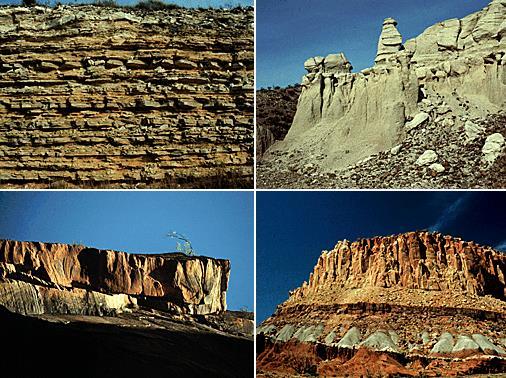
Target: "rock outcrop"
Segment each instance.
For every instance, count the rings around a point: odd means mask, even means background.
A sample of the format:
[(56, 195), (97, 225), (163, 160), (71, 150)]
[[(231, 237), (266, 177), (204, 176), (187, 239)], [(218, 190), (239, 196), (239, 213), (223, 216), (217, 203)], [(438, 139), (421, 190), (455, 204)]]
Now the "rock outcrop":
[[(128, 8), (59, 5), (55, 9), (44, 7), (0, 7), (0, 185), (19, 187), (71, 186), (130, 187), (137, 185), (159, 186), (192, 185), (251, 186), (253, 174), (253, 105), (254, 91), (253, 8), (219, 9), (184, 9), (145, 11)], [(221, 180), (219, 185), (213, 179)]]
[[(309, 188), (375, 188), (495, 188), (500, 189), (506, 187), (506, 156), (500, 142), (487, 143), (489, 137), (496, 134), (506, 135), (506, 113), (488, 116), (485, 120), (476, 118), (466, 121), (464, 130), (456, 127), (449, 127), (444, 118), (441, 122), (426, 122), (419, 126), (420, 132), (409, 133), (403, 141), (388, 151), (384, 151), (364, 159), (345, 169), (325, 173), (320, 170), (316, 162), (324, 158), (317, 154), (315, 162), (301, 166), (296, 154), (285, 156), (278, 153), (276, 159), (259, 161), (257, 173), (257, 187), (262, 188), (294, 188), (298, 189)], [(437, 163), (421, 165), (416, 163), (428, 150), (436, 152)], [(288, 156), (293, 160), (285, 166), (279, 165), (279, 159), (285, 160)], [(491, 163), (487, 163), (486, 157), (490, 155)]]
[(316, 57), (310, 58), (304, 63), (304, 67), (309, 73), (303, 77), (302, 85), (306, 85), (312, 82), (318, 77), (333, 77), (329, 74), (343, 74), (350, 73), (353, 67), (342, 52), (338, 54), (330, 54), (326, 57)]
[(152, 308), (172, 313), (193, 314), (207, 314), (220, 313), (226, 311), (226, 294), (230, 270), (230, 261), (203, 257), (191, 257), (181, 254), (131, 254), (109, 250), (102, 250), (75, 245), (0, 240), (0, 304), (12, 311), (23, 314), (76, 314), (97, 315), (118, 313), (138, 306)]
[(380, 64), (387, 61), (391, 56), (396, 54), (403, 48), (402, 43), (402, 37), (396, 27), (397, 23), (394, 19), (390, 18), (384, 19), (382, 30), (378, 44), (378, 48), (377, 55), (375, 61), (376, 64)]
[(337, 287), (347, 289), (355, 289), (373, 287), (390, 288), (394, 287), (432, 291), (449, 291), (473, 295), (490, 295), (506, 301), (506, 255), (493, 249), (437, 233), (413, 232), (394, 236), (360, 240), (352, 243), (348, 241), (339, 242), (332, 251), (324, 252), (320, 257), (307, 283), (292, 293), (292, 298), (304, 298), (315, 294), (320, 291)]
[[(367, 161), (373, 181), (388, 182), (389, 187), (396, 186), (399, 180), (408, 182), (402, 187), (442, 187), (439, 179), (430, 179), (435, 176), (429, 167), (418, 168), (415, 163), (417, 159), (408, 152), (425, 144), (428, 138), (434, 139), (448, 157), (443, 176), (447, 176), (451, 182), (459, 182), (458, 171), (476, 171), (474, 161), (459, 153), (462, 148), (471, 150), (469, 155), (482, 155), (483, 140), (479, 139), (481, 146), (470, 145), (460, 136), (464, 134), (466, 123), (484, 124), (486, 118), (498, 114), (506, 107), (506, 41), (503, 37), (506, 17), (506, 4), (500, 0), (494, 0), (485, 9), (461, 19), (447, 20), (430, 27), (417, 37), (404, 42), (396, 27), (396, 21), (390, 18), (384, 21), (374, 66), (353, 74), (344, 68), (326, 72), (324, 58), (310, 58), (305, 64), (308, 74), (302, 80), (302, 91), (292, 125), (284, 140), (274, 144), (264, 155), (263, 162), (259, 166), (260, 187), (284, 186), (275, 182), (278, 171), (281, 177), (288, 172), (297, 172), (307, 177), (309, 182), (298, 186), (323, 187), (321, 181), (333, 182), (334, 187), (356, 187), (349, 176), (363, 176), (363, 172), (355, 172), (355, 165), (363, 165)], [(391, 165), (408, 168), (394, 174), (390, 168), (378, 174), (388, 157), (397, 161)], [(494, 166), (483, 159), (478, 159), (479, 170), (485, 175)], [(387, 153), (399, 144), (410, 148), (401, 149), (395, 159)], [(412, 170), (419, 171), (427, 183), (409, 177)], [(302, 168), (312, 163), (315, 168), (309, 173)], [(505, 159), (504, 151), (500, 150), (497, 161)], [(370, 187), (365, 183), (360, 183), (358, 187)], [(506, 131), (501, 129), (500, 133), (506, 136)]]
[[(262, 323), (256, 331), (262, 347), (257, 358), (259, 370), (265, 372), (275, 371), (281, 374), (292, 373), (316, 372), (320, 375), (361, 376), (363, 365), (375, 372), (387, 376), (451, 375), (455, 373), (506, 372), (506, 352), (504, 342), (506, 323), (506, 255), (494, 249), (452, 237), (423, 231), (383, 237), (339, 242), (333, 250), (323, 252), (307, 282), (290, 293), (289, 299), (278, 307), (273, 315)], [(297, 344), (310, 344), (308, 348), (297, 348)]]

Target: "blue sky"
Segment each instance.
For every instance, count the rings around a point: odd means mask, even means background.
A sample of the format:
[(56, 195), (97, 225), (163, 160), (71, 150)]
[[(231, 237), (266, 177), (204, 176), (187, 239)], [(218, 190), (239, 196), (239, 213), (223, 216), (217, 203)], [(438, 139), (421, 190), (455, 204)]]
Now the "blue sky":
[[(254, 0), (165, 0), (166, 3), (170, 3), (177, 4), (182, 6), (191, 7), (232, 7), (240, 5), (243, 6), (253, 6)], [(74, 1), (70, 0), (60, 0), (60, 2), (64, 4), (69, 3), (69, 4), (78, 3), (93, 3), (93, 0), (78, 0)], [(127, 5), (131, 5), (139, 2), (136, 0), (115, 0), (118, 4)], [(0, 0), (0, 5), (13, 4), (19, 4), (22, 2), (19, 0)], [(38, 3), (43, 4), (48, 4), (53, 5), (58, 1), (54, 0), (38, 0)]]
[(164, 236), (174, 230), (187, 235), (199, 255), (231, 259), (231, 274), (227, 300), (229, 309), (238, 309), (244, 306), (253, 309), (253, 192), (211, 191), (200, 192), (168, 191), (149, 192), (133, 191), (73, 191), (30, 191), (0, 192), (0, 238), (27, 241), (36, 241), (70, 243), (79, 243), (92, 247), (138, 253), (175, 252), (175, 241)]
[(288, 298), (288, 291), (300, 286), (308, 278), (322, 250), (331, 250), (339, 240), (347, 239), (353, 241), (361, 237), (382, 236), (424, 229), (429, 229), (500, 248), (506, 252), (506, 192), (412, 192), (408, 191), (398, 192), (391, 191), (385, 192), (319, 192), (257, 192), (257, 319), (261, 322), (273, 313), (276, 306)]
[(372, 66), (376, 53), (378, 40), (384, 18), (393, 17), (399, 22), (398, 28), (405, 40), (415, 37), (431, 25), (449, 18), (461, 18), (486, 6), (490, 0), (357, 0), (351, 1), (333, 0), (256, 0), (257, 18), (257, 87), (282, 86), (299, 83), (304, 72), (303, 63), (307, 58), (319, 55), (325, 56), (330, 53), (344, 52), (356, 71)]

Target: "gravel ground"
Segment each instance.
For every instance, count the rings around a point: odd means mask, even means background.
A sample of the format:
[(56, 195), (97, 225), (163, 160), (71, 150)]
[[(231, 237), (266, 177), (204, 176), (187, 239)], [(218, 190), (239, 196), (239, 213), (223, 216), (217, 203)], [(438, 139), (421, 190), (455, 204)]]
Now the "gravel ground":
[[(294, 152), (289, 154), (281, 152), (259, 162), (257, 166), (257, 188), (313, 189), (342, 188), (377, 188), (381, 189), (410, 188), (442, 188), (446, 189), (463, 188), (506, 188), (506, 150), (502, 153), (492, 165), (488, 165), (482, 161), (482, 149), (487, 137), (494, 133), (500, 133), (506, 137), (506, 112), (490, 115), (484, 119), (469, 119), (485, 128), (478, 138), (471, 142), (467, 142), (463, 126), (466, 119), (461, 119), (455, 122), (455, 117), (436, 115), (440, 108), (435, 108), (430, 121), (425, 125), (410, 131), (397, 152), (391, 151), (380, 152), (348, 168), (332, 172), (325, 172), (319, 169), (317, 161), (325, 156), (315, 156), (315, 164), (301, 165), (302, 156)], [(429, 168), (429, 165), (421, 166), (416, 164), (417, 159), (427, 150), (434, 150), (438, 157), (437, 163), (441, 164), (445, 170), (439, 173)]]

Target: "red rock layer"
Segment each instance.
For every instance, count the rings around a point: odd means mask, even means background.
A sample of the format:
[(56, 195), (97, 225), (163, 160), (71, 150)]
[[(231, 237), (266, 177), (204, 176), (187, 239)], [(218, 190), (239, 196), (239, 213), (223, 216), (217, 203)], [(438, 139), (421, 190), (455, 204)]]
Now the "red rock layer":
[(64, 289), (69, 288), (80, 288), (92, 291), (110, 294), (120, 293), (137, 296), (141, 299), (157, 299), (185, 308), (203, 308), (195, 312), (202, 313), (217, 312), (226, 310), (226, 294), (230, 269), (230, 261), (198, 256), (191, 257), (180, 254), (139, 255), (109, 250), (102, 250), (74, 245), (0, 240), (0, 279), (17, 280)]
[[(500, 374), (506, 370), (506, 360), (496, 357), (459, 359), (455, 360), (447, 359), (432, 359), (417, 355), (404, 355), (361, 348), (355, 350), (331, 347), (320, 344), (301, 343), (294, 341), (283, 343), (273, 343), (267, 340), (262, 335), (257, 337), (257, 377), (290, 377), (305, 374), (323, 377), (400, 377), (415, 377), (419, 376), (434, 377), (444, 377), (476, 374), (482, 372), (487, 372), (491, 374)], [(258, 350), (258, 344), (262, 345), (262, 349)]]
[(477, 244), (437, 233), (421, 232), (411, 232), (394, 236), (363, 239), (351, 243), (346, 240), (338, 243), (333, 250), (322, 254), (309, 278), (309, 282), (292, 292), (291, 299), (298, 300), (309, 297), (319, 291), (335, 288), (351, 289), (372, 287), (420, 289), (438, 291), (453, 291), (476, 295), (489, 295), (505, 300), (506, 255), (489, 247), (484, 247)]

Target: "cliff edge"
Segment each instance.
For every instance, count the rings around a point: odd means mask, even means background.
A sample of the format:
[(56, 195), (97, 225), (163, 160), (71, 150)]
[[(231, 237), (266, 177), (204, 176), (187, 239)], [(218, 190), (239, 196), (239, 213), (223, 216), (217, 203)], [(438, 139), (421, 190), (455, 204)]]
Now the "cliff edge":
[(173, 313), (201, 315), (224, 312), (226, 308), (226, 293), (230, 271), (230, 261), (198, 256), (192, 257), (181, 254), (131, 254), (109, 250), (102, 250), (75, 245), (0, 240), (0, 304), (14, 312), (25, 314), (59, 313), (97, 315), (113, 313), (140, 305)]
[[(5, 366), (4, 374), (11, 376), (63, 377), (68, 375), (88, 377), (130, 377), (149, 376), (228, 377), (249, 376), (253, 370), (253, 314), (243, 311), (226, 311), (226, 294), (230, 271), (230, 261), (200, 256), (188, 256), (180, 253), (136, 254), (65, 244), (0, 240), (0, 332), (6, 340), (4, 358), (10, 362)], [(50, 362), (56, 354), (58, 361), (57, 367)]]

